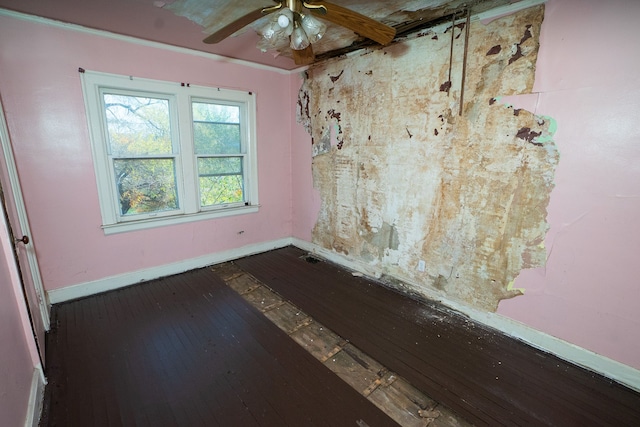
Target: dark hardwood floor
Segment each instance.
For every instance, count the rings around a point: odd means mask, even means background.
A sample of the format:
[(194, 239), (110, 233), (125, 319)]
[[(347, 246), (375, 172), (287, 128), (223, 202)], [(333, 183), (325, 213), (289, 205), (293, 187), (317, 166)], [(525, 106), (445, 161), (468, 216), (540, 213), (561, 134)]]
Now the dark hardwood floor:
[(357, 427), (398, 425), (323, 365), (229, 287), (210, 269), (202, 269), (71, 302), (55, 305), (52, 310), (53, 327), (47, 338), (47, 389), (41, 426), (225, 426), (350, 426)]
[(370, 356), (408, 380), (411, 384), (437, 401), (449, 407), (477, 425), (640, 426), (640, 395), (626, 387), (506, 336), (476, 324), (463, 316), (432, 303), (418, 302), (363, 278), (354, 277), (351, 273), (328, 262), (308, 262), (304, 251), (290, 247), (236, 260), (235, 264), (248, 273)]
[[(281, 330), (256, 307), (269, 296), (260, 291), (253, 306), (228, 285), (219, 274), (209, 269), (202, 269), (58, 305), (52, 308), (52, 328), (47, 337), (47, 386), (41, 426), (388, 426), (398, 425)], [(640, 394), (606, 378), (573, 365), (478, 324), (433, 302), (416, 301), (328, 262), (310, 258), (302, 250), (290, 247), (237, 260), (232, 265), (263, 286), (267, 286), (347, 343), (407, 380), (411, 385), (476, 425), (640, 426)], [(442, 417), (424, 425), (449, 426)], [(259, 289), (251, 281), (234, 287)]]

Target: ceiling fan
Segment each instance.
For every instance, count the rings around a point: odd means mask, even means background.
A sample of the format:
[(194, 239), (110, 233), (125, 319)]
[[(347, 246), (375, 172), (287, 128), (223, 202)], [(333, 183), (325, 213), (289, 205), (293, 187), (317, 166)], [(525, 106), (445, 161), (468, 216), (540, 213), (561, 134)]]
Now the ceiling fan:
[(205, 38), (204, 42), (210, 44), (218, 43), (242, 28), (266, 15), (273, 14), (271, 19), (259, 32), (263, 39), (258, 43), (258, 47), (265, 51), (284, 38), (288, 38), (289, 44), (292, 50), (295, 63), (301, 65), (310, 64), (314, 59), (314, 54), (311, 45), (321, 39), (326, 29), (326, 25), (320, 20), (316, 19), (313, 15), (321, 17), (322, 19), (349, 29), (360, 35), (383, 45), (390, 43), (396, 35), (396, 29), (346, 8), (323, 0), (274, 0), (277, 4), (255, 10), (234, 21)]

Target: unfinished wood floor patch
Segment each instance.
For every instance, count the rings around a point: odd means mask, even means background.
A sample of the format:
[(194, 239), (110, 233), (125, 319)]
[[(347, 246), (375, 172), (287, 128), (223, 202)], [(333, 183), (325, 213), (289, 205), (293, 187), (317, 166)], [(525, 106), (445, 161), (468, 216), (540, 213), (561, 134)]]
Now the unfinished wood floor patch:
[(283, 302), (285, 303), (269, 311), (265, 312), (265, 316), (269, 318), (275, 324), (288, 334), (293, 333), (299, 329), (309, 325), (312, 321), (311, 317), (302, 312), (297, 308), (287, 302)]
[(248, 293), (261, 286), (261, 284), (254, 279), (245, 275), (240, 275), (234, 274), (231, 279), (227, 282), (229, 286), (237, 292), (242, 295)]
[(405, 380), (321, 324), (317, 322), (290, 302), (286, 301), (251, 275), (243, 271), (232, 262), (212, 267), (214, 271), (235, 291), (256, 308), (300, 345), (348, 384), (369, 400), (402, 426), (412, 427), (467, 426), (471, 425), (449, 409), (439, 404), (413, 387)]
[(330, 369), (363, 395), (368, 395), (367, 390), (378, 380), (385, 369), (383, 366), (360, 351), (351, 344), (347, 344), (344, 348), (329, 359), (325, 363)]
[(326, 360), (328, 355), (343, 341), (342, 338), (325, 328), (320, 324), (314, 321), (307, 326), (302, 328), (289, 335), (292, 338), (319, 360)]

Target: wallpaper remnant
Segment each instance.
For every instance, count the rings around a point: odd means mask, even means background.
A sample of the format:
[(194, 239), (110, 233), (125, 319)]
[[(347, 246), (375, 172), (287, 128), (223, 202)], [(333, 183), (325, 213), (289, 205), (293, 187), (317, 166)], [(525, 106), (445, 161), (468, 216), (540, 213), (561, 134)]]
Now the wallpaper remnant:
[[(554, 120), (496, 103), (500, 96), (531, 93), (544, 9), (541, 5), (484, 24), (471, 22), (463, 114), (458, 115), (465, 24), (436, 28), (390, 46), (324, 62), (308, 70), (300, 95), (298, 114), (313, 137), (313, 183), (320, 192), (322, 205), (312, 236), (316, 244), (377, 268), (385, 275), (408, 284), (412, 291), (435, 293), (493, 312), (500, 300), (522, 294), (513, 284), (521, 269), (543, 266), (547, 255), (543, 243), (547, 229), (546, 212), (559, 154), (551, 136), (555, 128)], [(451, 31), (455, 31), (450, 88), (443, 92), (440, 87), (449, 80)]]

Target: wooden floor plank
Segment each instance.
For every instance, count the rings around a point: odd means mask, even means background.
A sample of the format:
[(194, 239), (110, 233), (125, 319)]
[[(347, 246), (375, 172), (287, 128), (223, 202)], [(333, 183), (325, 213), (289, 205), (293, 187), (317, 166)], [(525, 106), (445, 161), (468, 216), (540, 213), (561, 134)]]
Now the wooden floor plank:
[[(269, 334), (257, 334), (253, 337), (258, 345), (253, 351), (259, 352), (261, 346), (264, 350), (279, 356), (272, 363), (262, 367), (271, 370), (273, 377), (278, 378), (283, 375), (278, 372), (283, 369), (294, 369), (297, 374), (292, 377), (293, 382), (286, 387), (272, 389), (270, 384), (264, 384), (270, 394), (275, 392), (289, 390), (293, 393), (300, 394), (306, 402), (310, 398), (315, 399), (315, 405), (301, 409), (300, 417), (307, 418), (307, 423), (315, 424), (319, 422), (328, 424), (345, 423), (353, 411), (349, 409), (343, 413), (327, 411), (333, 400), (343, 398), (339, 393), (341, 388), (335, 386), (341, 382), (334, 376), (319, 375), (312, 377), (307, 372), (308, 366), (317, 363), (315, 359), (305, 354), (304, 358), (296, 357), (295, 362), (291, 356), (299, 348), (291, 341), (275, 345)], [(244, 305), (233, 303), (229, 305), (235, 313), (253, 324), (252, 330), (256, 331), (264, 329), (271, 330), (272, 324), (264, 324), (265, 317), (260, 313)], [(288, 413), (293, 409), (288, 406), (283, 406), (283, 402), (288, 401), (292, 396), (288, 395), (283, 399), (278, 399), (273, 403), (278, 406), (283, 413)], [(225, 314), (230, 322), (234, 321), (232, 312), (227, 310)], [(325, 390), (314, 398), (313, 397), (317, 390)], [(304, 378), (303, 373), (310, 381), (305, 378), (304, 382), (298, 380)], [(366, 419), (369, 414), (361, 414)], [(258, 364), (249, 364), (254, 368)], [(245, 341), (242, 347), (246, 347)], [(296, 363), (288, 363), (289, 360)]]
[[(463, 355), (463, 356), (456, 358), (457, 362), (459, 360), (464, 363), (469, 362), (464, 360), (464, 355), (472, 354), (473, 352), (464, 351), (464, 348), (460, 348), (457, 350), (461, 350), (464, 352), (457, 351), (456, 353), (455, 348), (449, 348), (448, 351), (452, 354), (459, 353)], [(600, 414), (589, 406), (583, 408), (582, 412), (588, 413), (591, 412), (590, 416), (591, 415), (595, 415), (595, 419)], [(534, 375), (530, 378), (527, 379), (527, 385), (531, 385), (531, 382), (536, 382), (538, 377)], [(540, 409), (544, 409), (546, 414), (549, 410), (549, 408), (553, 409), (553, 406), (547, 406), (546, 404), (542, 404)], [(540, 398), (536, 397), (533, 403), (541, 404), (543, 400), (544, 402), (544, 397)], [(563, 400), (564, 395), (560, 392), (557, 396), (554, 396), (554, 399), (558, 399)], [(565, 412), (567, 408), (565, 406), (568, 402), (565, 401), (562, 406), (562, 411)], [(437, 347), (430, 353), (436, 353), (441, 347)], [(530, 357), (523, 362), (525, 363), (529, 361), (534, 360), (534, 358)], [(503, 375), (499, 378), (504, 379), (509, 379), (509, 375), (505, 376)], [(504, 389), (505, 384), (501, 384), (499, 388)], [(538, 384), (538, 386), (546, 386), (546, 384)], [(482, 380), (487, 380), (487, 378), (480, 378)], [(380, 315), (378, 317), (384, 318), (384, 316)], [(480, 371), (480, 376), (482, 375), (482, 371)], [(446, 341), (442, 343), (446, 345)], [(508, 385), (508, 381), (504, 383)], [(458, 366), (462, 365), (459, 362)], [(488, 378), (489, 380), (493, 378)]]
[(553, 425), (640, 425), (640, 400), (638, 394), (618, 384), (476, 324), (448, 310), (417, 302), (365, 279), (354, 277), (347, 271), (327, 262), (308, 263), (305, 259), (305, 253), (295, 248), (286, 248), (235, 261), (237, 265), (277, 292), (314, 318), (333, 330), (391, 369), (397, 372), (430, 396), (467, 416), (480, 425), (542, 424)]
[(272, 322), (238, 295), (210, 270), (203, 269), (53, 306), (53, 317), (57, 321), (47, 337), (47, 354), (48, 400), (43, 426), (243, 426), (306, 426), (345, 425), (392, 426), (397, 424), (300, 347)]
[[(403, 361), (409, 366), (419, 368), (423, 362), (417, 357), (411, 357), (412, 353), (418, 352), (420, 347), (427, 347), (430, 354), (428, 362), (436, 362), (429, 365), (424, 364), (422, 369), (435, 371), (431, 378), (437, 379), (442, 378), (437, 383), (449, 386), (455, 386), (475, 384), (476, 389), (494, 382), (499, 381), (500, 385), (494, 392), (488, 395), (496, 404), (509, 402), (510, 395), (514, 392), (520, 393), (522, 385), (522, 378), (517, 375), (510, 375), (504, 370), (509, 363), (506, 359), (499, 371), (486, 369), (488, 364), (483, 363), (473, 356), (475, 351), (482, 351), (482, 346), (476, 344), (479, 340), (467, 341), (452, 340), (444, 330), (439, 331), (442, 339), (424, 340), (426, 332), (423, 328), (418, 328), (418, 334), (412, 327), (411, 322), (398, 321), (397, 316), (389, 316), (387, 312), (379, 309), (373, 310), (364, 307), (361, 314), (365, 317), (377, 317), (380, 323), (376, 334), (394, 338), (393, 353), (389, 357)], [(558, 397), (542, 395), (525, 401), (526, 407), (521, 407), (522, 410), (540, 410), (547, 416), (549, 405)], [(450, 354), (458, 354), (456, 375), (444, 376), (439, 367), (450, 362)], [(323, 299), (324, 306), (322, 311), (327, 312), (327, 306), (336, 306), (341, 302), (326, 299), (320, 294), (315, 294), (314, 299)], [(478, 396), (476, 391), (471, 390), (470, 397), (464, 397), (466, 401), (471, 401)], [(502, 412), (511, 408), (503, 404)], [(587, 416), (591, 408), (585, 408), (584, 412)], [(352, 327), (343, 322), (345, 329)], [(537, 381), (534, 376), (528, 383)], [(470, 376), (469, 371), (473, 372), (476, 376)], [(349, 295), (349, 298), (354, 298), (358, 295)], [(349, 301), (346, 297), (341, 301)], [(348, 309), (343, 305), (342, 310)], [(572, 402), (565, 402), (567, 406)], [(594, 412), (595, 417), (600, 415)]]
[[(354, 343), (364, 351), (405, 377), (415, 377), (422, 381), (424, 386), (437, 401), (441, 393), (454, 394), (457, 400), (466, 404), (452, 407), (464, 416), (482, 415), (482, 407), (471, 413), (467, 413), (466, 403), (472, 405), (478, 399), (482, 397), (473, 391), (456, 384), (456, 376), (444, 376), (439, 369), (423, 365), (431, 360), (424, 361), (402, 348), (404, 343), (394, 342), (394, 333), (382, 333), (388, 322), (376, 322), (372, 320), (379, 317), (380, 313), (368, 312), (360, 304), (354, 312), (350, 306), (352, 300), (343, 295), (322, 291), (332, 278), (321, 271), (315, 272), (317, 266), (313, 264), (299, 263), (299, 255), (286, 260), (286, 269), (282, 259), (278, 260), (279, 250), (277, 254), (272, 252), (244, 260), (238, 260), (237, 264), (244, 268), (250, 260), (253, 268), (259, 259), (263, 267), (272, 270), (262, 275), (257, 273), (256, 268), (245, 269), (270, 286), (275, 278), (279, 283), (274, 288), (290, 299), (299, 307), (346, 339)], [(431, 376), (420, 376), (419, 372), (431, 372)], [(505, 403), (501, 410), (506, 412), (510, 410)], [(465, 393), (458, 395), (461, 389)], [(368, 329), (365, 325), (372, 325)], [(315, 286), (303, 286), (307, 284)]]
[[(216, 309), (216, 316), (202, 319), (201, 336), (214, 336), (217, 344), (226, 343), (225, 350), (228, 356), (220, 359), (227, 361), (232, 357), (234, 361), (233, 365), (228, 363), (220, 367), (219, 372), (227, 372), (228, 386), (236, 386), (236, 395), (240, 395), (247, 405), (254, 418), (260, 422), (270, 425), (285, 424), (284, 419), (273, 406), (270, 401), (270, 396), (266, 396), (260, 387), (261, 379), (260, 372), (254, 371), (256, 362), (253, 358), (259, 350), (254, 344), (249, 336), (244, 335), (242, 341), (226, 329), (227, 319), (219, 315), (222, 311)], [(237, 362), (243, 366), (242, 370), (237, 370)], [(230, 301), (224, 300), (224, 306), (228, 305)], [(212, 356), (224, 356), (214, 352)]]

